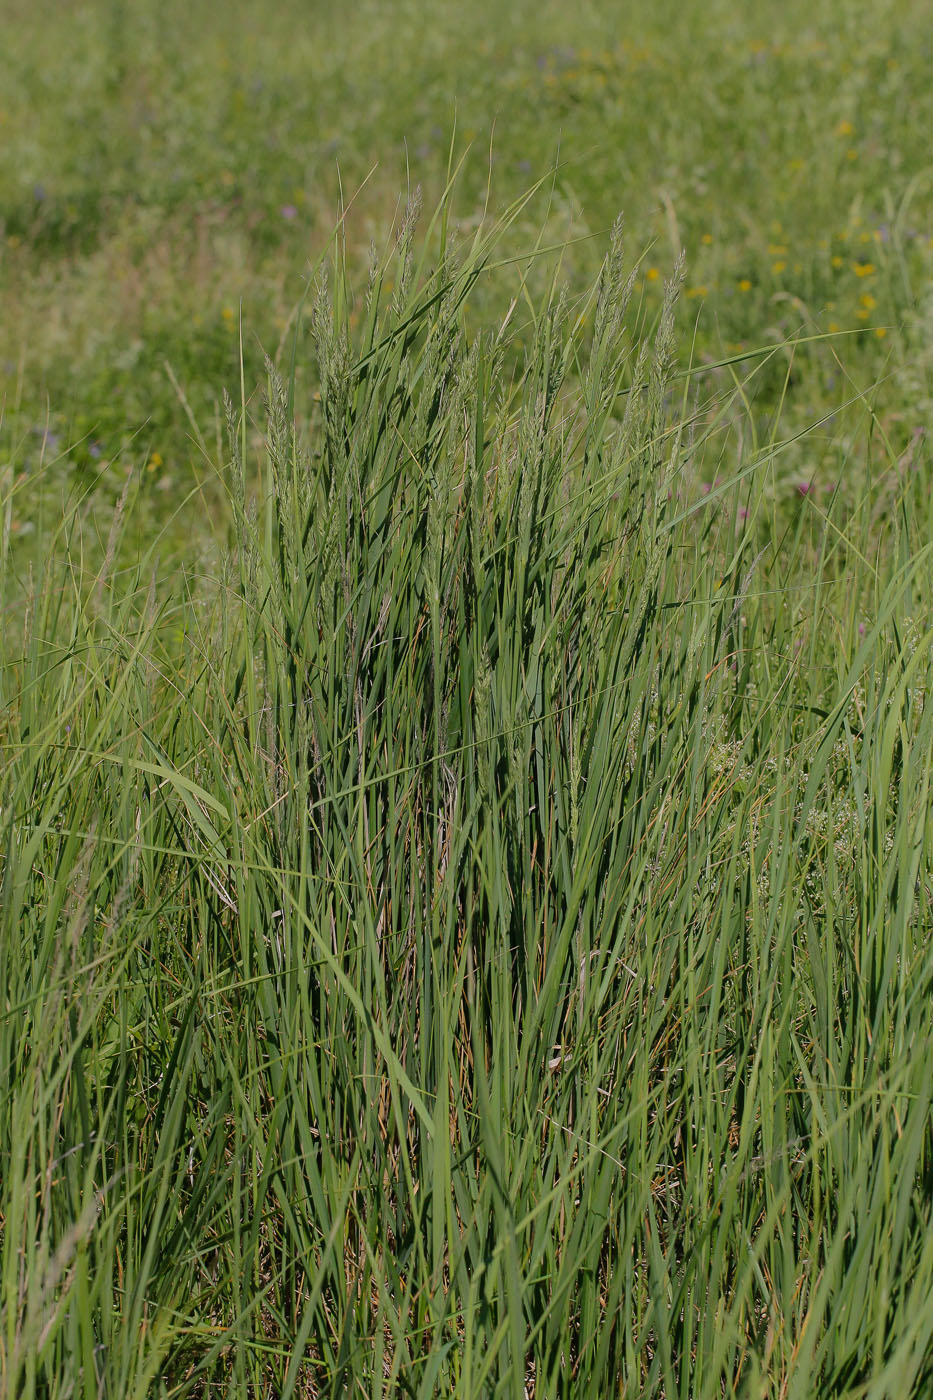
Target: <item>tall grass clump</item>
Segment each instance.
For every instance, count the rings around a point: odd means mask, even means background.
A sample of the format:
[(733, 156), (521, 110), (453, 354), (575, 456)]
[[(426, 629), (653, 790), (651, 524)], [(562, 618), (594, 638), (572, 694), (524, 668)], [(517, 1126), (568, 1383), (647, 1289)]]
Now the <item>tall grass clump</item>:
[[(673, 1396), (924, 1396), (933, 1384), (929, 779), (933, 726), (927, 716), (929, 552), (913, 539), (908, 479), (872, 550), (855, 528), (829, 518), (818, 550), (734, 532), (717, 556), (687, 494), (711, 440), (675, 373), (674, 310), (682, 273), (674, 268), (656, 324), (637, 333), (619, 226), (595, 287), (574, 299), (544, 255), (519, 268), (517, 293), (496, 324), (472, 324), (470, 292), (495, 266), (497, 228), (456, 249), (442, 207), (419, 243), (413, 202), (388, 261), (374, 258), (366, 293), (355, 298), (338, 242), (329, 276), (317, 277), (292, 363), (268, 366), (259, 464), (245, 392), (227, 402), (232, 545), (208, 578), (162, 576), (154, 554), (126, 564), (117, 520), (102, 559), (85, 553), (81, 503), (66, 514), (3, 662), (0, 1202), (0, 1383), (8, 1396)], [(312, 345), (319, 399), (298, 403), (296, 357)], [(755, 458), (736, 470), (756, 490)]]

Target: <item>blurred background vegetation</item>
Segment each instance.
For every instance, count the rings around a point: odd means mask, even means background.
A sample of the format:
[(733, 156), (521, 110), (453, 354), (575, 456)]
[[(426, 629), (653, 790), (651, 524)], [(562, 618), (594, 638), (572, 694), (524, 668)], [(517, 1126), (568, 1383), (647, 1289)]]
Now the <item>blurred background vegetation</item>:
[[(12, 531), (30, 533), (43, 501), (94, 481), (114, 494), (128, 466), (147, 467), (150, 520), (163, 522), (207, 473), (191, 422), (213, 443), (221, 389), (238, 385), (240, 313), (249, 392), (261, 372), (263, 351), (280, 357), (290, 340), (310, 261), (323, 247), (343, 206), (348, 259), (363, 280), (371, 239), (383, 249), (409, 189), (419, 183), (431, 208), (444, 187), (451, 158), (462, 163), (455, 208), (464, 232), (543, 177), (542, 188), (510, 235), (515, 255), (542, 241), (571, 241), (561, 273), (581, 286), (598, 268), (614, 215), (625, 211), (628, 247), (641, 257), (641, 318), (656, 318), (664, 278), (683, 247), (689, 273), (678, 321), (683, 361), (718, 362), (761, 344), (806, 339), (759, 370), (748, 393), (767, 417), (779, 401), (787, 423), (812, 424), (857, 392), (882, 381), (872, 405), (903, 444), (928, 423), (933, 314), (929, 134), (933, 121), (931, 33), (926, 6), (907, 0), (736, 5), (492, 3), (300, 3), (110, 0), (71, 6), (3, 0), (4, 42), (0, 62), (0, 398), (4, 413), (4, 454), (17, 473), (41, 471), (42, 488), (19, 494)], [(506, 291), (517, 288), (524, 269), (518, 263), (502, 271)]]

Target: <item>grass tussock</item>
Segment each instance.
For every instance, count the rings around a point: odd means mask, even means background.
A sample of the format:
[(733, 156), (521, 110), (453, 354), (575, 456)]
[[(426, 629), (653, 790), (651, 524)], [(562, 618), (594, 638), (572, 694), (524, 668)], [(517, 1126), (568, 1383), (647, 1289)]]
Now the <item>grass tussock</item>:
[[(263, 461), (254, 460), (246, 395), (226, 404), (231, 546), (209, 578), (162, 577), (154, 552), (128, 566), (119, 540), (134, 506), (132, 478), (106, 546), (93, 551), (76, 501), (32, 582), (23, 632), (3, 646), (0, 794), (0, 1390), (15, 1397), (312, 1395), (922, 1397), (933, 1385), (931, 891), (929, 664), (931, 563), (916, 480), (883, 435), (878, 481), (820, 507), (804, 493), (775, 538), (740, 523), (767, 516), (783, 441), (739, 436), (734, 466), (720, 428), (742, 418), (744, 379), (702, 410), (675, 358), (674, 314), (683, 272), (673, 268), (650, 333), (632, 334), (632, 277), (618, 225), (597, 282), (579, 298), (538, 274), (495, 317), (471, 318), (471, 299), (519, 202), (500, 225), (452, 248), (444, 205), (420, 237), (412, 204), (392, 253), (355, 296), (339, 248), (306, 302), (320, 401), (296, 404), (292, 363), (268, 364)], [(708, 499), (697, 494), (711, 461), (725, 472)]]

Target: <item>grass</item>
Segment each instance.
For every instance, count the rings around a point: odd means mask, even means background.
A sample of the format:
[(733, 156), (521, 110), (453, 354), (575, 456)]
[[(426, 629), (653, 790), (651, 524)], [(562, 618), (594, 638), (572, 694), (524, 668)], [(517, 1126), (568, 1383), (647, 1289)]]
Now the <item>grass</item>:
[[(161, 525), (198, 470), (188, 419), (165, 368), (167, 361), (200, 423), (218, 414), (221, 387), (237, 380), (239, 305), (245, 315), (248, 392), (262, 376), (262, 350), (277, 354), (307, 261), (327, 240), (341, 191), (352, 204), (346, 227), (351, 267), (364, 277), (370, 240), (382, 244), (400, 191), (421, 183), (429, 207), (441, 197), (454, 125), (459, 153), (468, 149), (456, 214), (469, 229), (480, 218), (489, 182), (492, 208), (503, 207), (558, 164), (552, 194), (514, 227), (510, 251), (524, 251), (547, 221), (551, 243), (573, 238), (580, 277), (595, 277), (612, 221), (621, 206), (645, 279), (638, 292), (655, 315), (666, 270), (684, 248), (690, 272), (678, 322), (685, 356), (699, 321), (696, 355), (713, 360), (808, 329), (852, 333), (844, 356), (864, 384), (881, 377), (892, 359), (922, 365), (925, 389), (903, 384), (888, 399), (897, 413), (928, 399), (930, 250), (928, 28), (923, 7), (910, 0), (846, 6), (795, 0), (776, 14), (714, 2), (699, 20), (690, 6), (636, 6), (622, 25), (613, 7), (481, 3), (466, 12), (444, 0), (367, 6), (353, 26), (290, 0), (268, 13), (240, 0), (218, 11), (168, 0), (157, 12), (147, 0), (99, 0), (63, 14), (47, 0), (7, 0), (9, 23), (0, 129), (0, 391), (19, 462), (35, 470), (49, 429), (60, 490), (109, 466), (116, 498), (128, 460), (150, 462), (148, 515)], [(804, 425), (839, 398), (837, 368), (827, 348), (791, 395)], [(504, 290), (490, 293), (484, 311), (499, 306)], [(25, 510), (16, 525), (37, 524)]]
[[(922, 150), (903, 112), (924, 97), (920, 7), (891, 4), (883, 32), (815, 4), (763, 40), (723, 6), (695, 34), (681, 12), (653, 11), (636, 36), (609, 39), (611, 15), (582, 10), (572, 57), (565, 10), (515, 8), (482, 35), (444, 8), (393, 7), (352, 43), (337, 20), (297, 22), (288, 4), (249, 48), (252, 6), (231, 4), (224, 33), (189, 6), (158, 27), (148, 6), (112, 3), (69, 15), (69, 50), (38, 58), (42, 5), (17, 10), (18, 77), (4, 100), (18, 158), (4, 157), (7, 331), (19, 343), (3, 425), (0, 694), (0, 1394), (26, 1398), (384, 1395), (923, 1398), (933, 1387), (931, 828), (929, 350)], [(366, 177), (380, 143), (449, 113), (447, 78), (456, 71), (461, 111), (424, 159), (425, 202), (386, 200), (391, 171)], [(293, 190), (305, 130), (329, 141), (339, 130), (345, 201), (328, 237), (337, 189)], [(497, 185), (465, 134), (489, 108), (501, 96), (496, 150), (533, 163)], [(726, 204), (736, 132), (757, 132), (766, 116), (776, 140)], [(218, 187), (236, 191), (201, 262), (176, 231), (211, 219)], [(685, 96), (666, 122), (672, 149), (624, 95), (669, 101), (675, 80)], [(603, 182), (621, 160), (633, 177), (624, 239)], [(100, 293), (112, 268), (139, 270), (133, 305)], [(44, 81), (63, 93), (28, 127), (27, 103)], [(802, 149), (817, 167), (810, 199), (788, 165)], [(231, 313), (198, 338), (213, 286)], [(300, 303), (294, 289), (309, 226), (317, 239)], [(527, 112), (528, 85), (554, 102), (553, 123)], [(143, 349), (118, 369), (129, 328), (141, 325)], [(827, 291), (838, 273), (840, 330), (830, 330)], [(830, 91), (809, 86), (824, 62), (842, 74)], [(878, 164), (838, 156), (841, 137)]]

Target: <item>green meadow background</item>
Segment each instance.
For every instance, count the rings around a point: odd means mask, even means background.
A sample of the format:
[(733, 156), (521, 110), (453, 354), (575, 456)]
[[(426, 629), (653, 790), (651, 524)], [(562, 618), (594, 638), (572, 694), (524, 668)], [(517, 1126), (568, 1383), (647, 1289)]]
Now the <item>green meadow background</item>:
[(524, 251), (544, 228), (549, 241), (577, 240), (564, 265), (583, 278), (599, 268), (609, 227), (621, 210), (644, 275), (639, 293), (650, 316), (675, 255), (685, 249), (689, 276), (680, 313), (683, 352), (698, 362), (808, 330), (861, 333), (798, 356), (793, 402), (805, 421), (847, 396), (834, 350), (864, 387), (893, 370), (900, 392), (885, 395), (919, 425), (928, 340), (929, 206), (930, 42), (921, 7), (907, 3), (629, 6), (363, 4), (344, 20), (327, 5), (177, 4), (20, 4), (6, 0), (0, 121), (0, 185), (3, 215), (0, 363), (7, 426), (31, 466), (47, 419), (70, 466), (95, 472), (136, 434), (132, 457), (158, 456), (152, 486), (173, 499), (191, 483), (190, 425), (165, 369), (167, 361), (199, 420), (213, 413), (221, 387), (238, 381), (238, 321), (242, 305), (251, 389), (263, 350), (275, 355), (302, 290), (302, 277), (333, 229), (342, 190), (351, 262), (363, 268), (371, 239), (383, 248), (408, 189), (420, 183), (430, 208), (443, 190), (452, 140), (458, 160), (467, 151), (455, 214), (468, 227), (488, 204), (499, 207), (557, 168), (515, 233), (510, 251)]
[(933, 829), (931, 822), (933, 232), (933, 25), (921, 0), (762, 3), (302, 3), (0, 0), (0, 1396), (40, 1400), (195, 1396), (724, 1397), (919, 1399), (933, 1392)]

